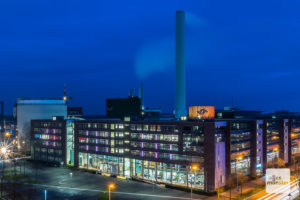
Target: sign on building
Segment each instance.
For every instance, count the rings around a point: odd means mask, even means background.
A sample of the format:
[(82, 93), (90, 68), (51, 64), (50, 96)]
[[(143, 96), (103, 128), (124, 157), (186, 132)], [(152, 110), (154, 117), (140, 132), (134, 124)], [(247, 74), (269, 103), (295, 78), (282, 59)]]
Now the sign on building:
[(215, 107), (213, 106), (190, 106), (189, 109), (189, 118), (194, 119), (213, 119), (215, 116)]
[(284, 193), (289, 194), (290, 192), (290, 169), (286, 168), (279, 168), (281, 169), (274, 168), (270, 168), (266, 170), (266, 192), (269, 193), (277, 193), (275, 194)]

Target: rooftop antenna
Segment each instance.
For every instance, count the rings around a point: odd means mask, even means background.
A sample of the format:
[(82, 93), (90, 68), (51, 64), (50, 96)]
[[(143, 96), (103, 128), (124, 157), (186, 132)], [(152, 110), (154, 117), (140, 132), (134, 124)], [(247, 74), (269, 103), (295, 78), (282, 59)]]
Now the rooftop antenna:
[(64, 93), (63, 100), (65, 101), (73, 99), (71, 98), (73, 97), (68, 96), (70, 97), (67, 96), (66, 83), (64, 83)]
[(234, 111), (234, 97), (232, 95), (232, 111)]
[(66, 85), (66, 83), (64, 83), (64, 93), (63, 100), (65, 100), (66, 102), (67, 98)]

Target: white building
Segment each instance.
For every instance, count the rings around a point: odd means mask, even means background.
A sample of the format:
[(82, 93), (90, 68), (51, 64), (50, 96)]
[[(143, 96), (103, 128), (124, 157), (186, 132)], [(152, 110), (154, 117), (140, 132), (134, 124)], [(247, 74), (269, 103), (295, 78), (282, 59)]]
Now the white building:
[(52, 119), (52, 117), (57, 116), (67, 118), (67, 105), (65, 100), (30, 100), (18, 99), (18, 100), (15, 106), (14, 114), (16, 121), (18, 137), (19, 147), (26, 151), (29, 151), (30, 145), (31, 120), (38, 119)]

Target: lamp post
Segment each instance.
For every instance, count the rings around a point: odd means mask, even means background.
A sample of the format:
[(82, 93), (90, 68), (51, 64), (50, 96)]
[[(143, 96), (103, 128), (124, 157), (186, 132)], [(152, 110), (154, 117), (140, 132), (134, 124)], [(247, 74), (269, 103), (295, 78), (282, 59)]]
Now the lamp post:
[[(196, 165), (192, 165), (191, 167), (191, 171), (194, 171), (194, 179), (195, 181), (196, 171), (197, 169), (198, 171), (198, 166)], [(192, 189), (193, 179), (191, 179), (191, 200), (192, 198)]]
[(6, 146), (2, 146), (0, 149), (0, 153), (2, 158), (1, 165), (2, 163), (2, 168), (1, 183), (1, 197), (2, 199), (3, 190), (3, 186), (4, 172), (4, 159), (7, 153), (7, 148)]
[(237, 190), (236, 188), (237, 192), (237, 196), (239, 196), (239, 193), (238, 180), (237, 166), (237, 162), (243, 160), (243, 156), (238, 156), (236, 159), (235, 166), (236, 178), (237, 186)]
[(115, 184), (112, 183), (108, 185), (109, 193), (109, 200), (111, 200), (111, 190), (115, 188)]
[(47, 200), (47, 190), (44, 190), (44, 199)]
[(7, 131), (6, 133), (5, 131), (5, 137), (8, 138), (11, 136), (11, 133)]
[[(273, 167), (275, 167), (274, 160), (276, 158), (275, 155), (274, 155), (272, 159), (272, 163)], [(273, 150), (273, 154), (276, 154), (276, 152), (279, 150), (276, 146)]]

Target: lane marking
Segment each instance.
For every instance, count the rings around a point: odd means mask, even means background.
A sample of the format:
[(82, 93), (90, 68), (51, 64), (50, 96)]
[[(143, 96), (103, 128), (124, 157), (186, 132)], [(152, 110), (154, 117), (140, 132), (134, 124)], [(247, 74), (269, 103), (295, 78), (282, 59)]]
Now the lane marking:
[[(41, 184), (24, 184), (27, 185), (32, 185), (36, 186), (52, 188), (61, 189), (76, 190), (81, 191), (85, 191), (100, 192), (107, 193), (108, 191), (101, 190), (95, 189), (76, 188), (74, 188), (62, 186), (45, 185)], [(132, 195), (139, 196), (143, 196), (154, 197), (163, 198), (180, 199), (190, 200), (192, 198), (180, 197), (169, 196), (161, 195), (155, 195), (139, 193), (135, 193), (121, 192), (112, 192), (110, 193), (119, 194)], [(198, 200), (203, 200), (201, 199), (197, 199), (193, 198), (193, 199)]]

